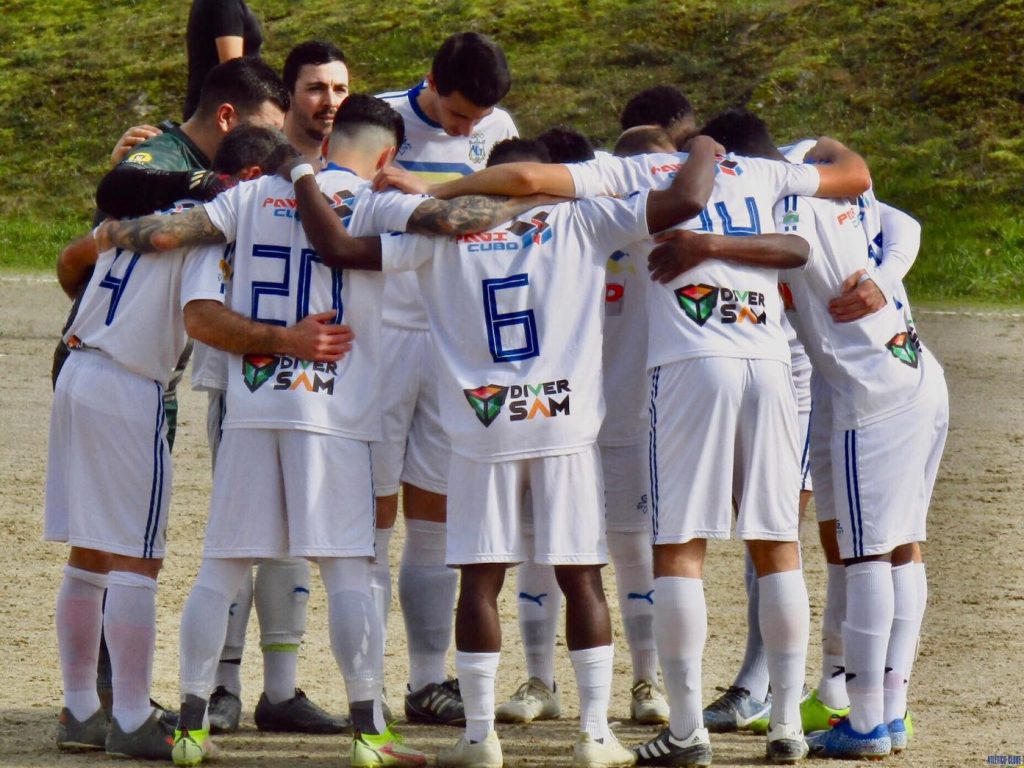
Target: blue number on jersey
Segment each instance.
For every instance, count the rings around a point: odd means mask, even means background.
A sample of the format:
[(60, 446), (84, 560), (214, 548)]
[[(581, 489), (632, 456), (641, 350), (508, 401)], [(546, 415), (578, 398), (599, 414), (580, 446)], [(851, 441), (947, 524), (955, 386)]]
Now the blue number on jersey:
[[(300, 267), (297, 303), (296, 323), (300, 321), (309, 315), (310, 289), (314, 263), (322, 263), (316, 252), (308, 248), (302, 250), (300, 256)], [(343, 274), (341, 270), (332, 268), (332, 308), (337, 312), (332, 324), (341, 324), (343, 316), (343, 303), (342, 298)]]
[[(499, 312), (497, 306), (497, 291), (529, 286), (529, 276), (524, 273), (503, 278), (487, 279), (482, 281), (484, 313), (486, 318), (489, 347), (494, 362), (509, 362), (528, 359), (539, 355), (539, 343), (536, 322), (533, 310), (529, 309), (504, 313)], [(517, 348), (507, 349), (503, 346), (501, 333), (504, 328), (521, 327), (525, 340), (523, 345)]]
[(286, 246), (278, 246), (254, 244), (252, 254), (254, 258), (266, 258), (281, 259), (284, 263), (283, 277), (279, 282), (267, 281), (253, 281), (251, 285), (251, 315), (252, 319), (274, 325), (287, 326), (286, 320), (259, 317), (259, 301), (261, 296), (288, 296), (290, 281), (290, 248)]
[[(747, 196), (744, 200), (750, 225), (737, 225), (724, 202), (719, 201), (714, 204), (714, 208), (722, 224), (722, 235), (745, 236), (757, 235), (761, 233), (760, 221), (755, 199)], [(701, 230), (712, 234), (715, 230), (713, 221), (709, 211), (706, 207), (700, 214)]]
[(125, 268), (122, 276), (118, 277), (112, 273), (120, 257), (125, 251), (118, 247), (113, 261), (106, 274), (99, 283), (99, 287), (107, 289), (112, 291), (105, 321), (105, 325), (110, 326), (114, 319), (117, 308), (135, 266), (141, 257), (140, 253), (134, 253)]

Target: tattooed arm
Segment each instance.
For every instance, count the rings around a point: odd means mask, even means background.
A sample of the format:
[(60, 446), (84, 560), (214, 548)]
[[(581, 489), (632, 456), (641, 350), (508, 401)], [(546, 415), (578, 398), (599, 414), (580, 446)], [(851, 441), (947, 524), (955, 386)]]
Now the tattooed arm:
[[(379, 271), (381, 267), (381, 248), (379, 237), (353, 237), (348, 233), (340, 219), (319, 189), (313, 176), (304, 176), (294, 183), (300, 220), (309, 241), (325, 265), (335, 268)], [(451, 236), (488, 230), (538, 205), (561, 200), (542, 195), (528, 197), (508, 198), (481, 196), (466, 196), (451, 200), (425, 199), (412, 213), (406, 225), (407, 232), (429, 235)]]
[(440, 236), (453, 236), (489, 230), (539, 205), (562, 201), (563, 199), (540, 194), (521, 197), (502, 197), (482, 195), (468, 195), (447, 200), (432, 198), (426, 199), (414, 211), (408, 221), (406, 229), (411, 233)]
[(208, 244), (225, 243), (226, 237), (212, 222), (202, 205), (174, 215), (151, 215), (133, 219), (105, 221), (94, 230), (97, 247), (101, 252), (112, 247), (118, 247), (141, 253), (173, 250), (184, 247)]

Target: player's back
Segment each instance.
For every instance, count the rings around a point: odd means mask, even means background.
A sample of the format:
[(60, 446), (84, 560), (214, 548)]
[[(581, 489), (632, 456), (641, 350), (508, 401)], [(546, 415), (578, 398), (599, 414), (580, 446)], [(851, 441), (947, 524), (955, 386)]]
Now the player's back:
[[(187, 341), (182, 311), (183, 278), (188, 285), (186, 292), (190, 298), (215, 297), (220, 293), (219, 266), (216, 260), (197, 258), (182, 251), (160, 254), (142, 254), (114, 248), (100, 254), (75, 316), (64, 336), (65, 343), (72, 349), (93, 349), (105, 354), (126, 369), (166, 386)], [(193, 202), (183, 202), (161, 213), (171, 215), (193, 207)]]
[(647, 235), (641, 197), (628, 203), (606, 199), (539, 207), (496, 229), (451, 240), (408, 237), (389, 245), (419, 269), (419, 277), (446, 376), (441, 389), (442, 414), (454, 451), (481, 461), (572, 452), (595, 441), (604, 411), (601, 366), (606, 261), (609, 247), (622, 247)]

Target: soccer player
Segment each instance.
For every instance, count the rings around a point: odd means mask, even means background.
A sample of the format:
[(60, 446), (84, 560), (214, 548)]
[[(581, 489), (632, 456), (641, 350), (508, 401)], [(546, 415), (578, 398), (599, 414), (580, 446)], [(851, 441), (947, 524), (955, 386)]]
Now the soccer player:
[[(61, 748), (105, 748), (108, 753), (141, 758), (169, 759), (174, 728), (150, 702), (149, 695), (156, 626), (155, 617), (157, 578), (162, 562), (172, 479), (162, 392), (186, 343), (181, 306), (193, 299), (219, 295), (219, 259), (180, 252), (160, 258), (112, 248), (99, 252), (90, 235), (71, 244), (61, 255), (57, 273), (69, 296), (81, 292), (80, 308), (63, 337), (71, 351), (55, 389), (49, 448), (44, 537), (72, 545), (55, 612), (65, 695), (56, 741)], [(217, 171), (243, 177), (260, 172), (284, 140), (278, 133), (252, 127), (223, 145), (214, 162)], [(96, 675), (101, 629), (106, 636), (112, 665), (113, 707), (109, 721), (96, 692)], [(295, 343), (282, 337), (264, 351), (289, 351)], [(166, 211), (171, 219), (193, 203), (184, 203)]]
[[(373, 555), (373, 502), (369, 442), (379, 438), (380, 277), (328, 269), (309, 247), (294, 215), (278, 215), (276, 211), (294, 212), (290, 185), (278, 178), (237, 187), (208, 206), (185, 213), (172, 224), (153, 217), (104, 224), (95, 232), (98, 241), (151, 250), (236, 240), (235, 277), (230, 302), (245, 315), (278, 326), (323, 309), (337, 322), (345, 316), (359, 340), (343, 365), (323, 367), (293, 356), (242, 356), (231, 327), (217, 303), (195, 302), (185, 310), (189, 331), (197, 338), (232, 353), (224, 435), (219, 452), (203, 563), (182, 617), (182, 715), (175, 750), (176, 763), (194, 766), (206, 756), (205, 710), (226, 628), (228, 606), (255, 557), (301, 556), (317, 560), (327, 589), (332, 648), (347, 683), (354, 730), (352, 765), (420, 765), (424, 755), (401, 745), (384, 722), (380, 704), (383, 664), (379, 619), (369, 594), (369, 560)], [(368, 179), (392, 159), (403, 138), (402, 118), (381, 101), (368, 96), (352, 96), (338, 109), (328, 149), (324, 190), (355, 225), (374, 232), (403, 227), (445, 235), (491, 227), (534, 204), (527, 200), (466, 199), (448, 202), (392, 194), (390, 208), (373, 196)], [(346, 499), (341, 509), (322, 500)]]
[[(461, 725), (464, 716), (457, 686), (446, 677), (446, 656), (450, 643), (458, 574), (445, 566), (445, 501), (449, 448), (438, 414), (436, 353), (416, 279), (412, 273), (388, 274), (384, 294), (384, 376), (389, 385), (379, 392), (384, 416), (384, 440), (374, 445), (374, 470), (378, 496), (376, 561), (373, 575), (376, 600), (382, 616), (387, 617), (391, 600), (391, 578), (387, 553), (398, 506), (398, 490), (402, 487), (406, 534), (399, 575), (399, 596), (408, 639), (409, 681), (404, 711), (411, 721)], [(406, 137), (395, 160), (400, 167), (433, 180), (441, 180), (483, 169), (493, 144), (518, 135), (510, 115), (495, 106), (508, 92), (511, 80), (505, 56), (498, 44), (481, 34), (466, 32), (449, 36), (437, 51), (426, 79), (409, 90), (380, 94), (405, 119)]]
[[(494, 729), (494, 683), (501, 641), (496, 601), (508, 566), (528, 559), (553, 565), (567, 604), (567, 639), (581, 700), (580, 734), (574, 749), (574, 766), (632, 765), (636, 757), (620, 746), (606, 724), (612, 667), (611, 630), (599, 572), (606, 558), (601, 477), (596, 441), (604, 409), (600, 349), (607, 250), (641, 240), (699, 211), (711, 184), (713, 145), (703, 139), (669, 189), (629, 196), (627, 201), (604, 199), (536, 208), (510, 225), (451, 241), (386, 237), (354, 246), (309, 183), (295, 187), (303, 224), (324, 260), (379, 268), (395, 252), (404, 263), (417, 268), (442, 361), (441, 408), (453, 448), (450, 479), (447, 561), (462, 571), (456, 625), (456, 665), (466, 713), (466, 732), (456, 745), (438, 754), (438, 765), (500, 768), (504, 760)], [(522, 529), (530, 518), (534, 529), (532, 547)]]
[[(866, 239), (861, 232), (861, 210), (853, 200), (825, 204), (787, 196), (774, 213), (780, 227), (805, 237), (811, 244), (811, 256), (803, 269), (786, 273), (796, 308), (797, 328), (819, 375), (826, 382), (831, 413), (831, 487), (816, 483), (819, 500), (827, 492), (834, 506), (838, 541), (846, 576), (846, 609), (842, 629), (846, 686), (850, 701), (849, 718), (807, 739), (814, 753), (832, 758), (881, 757), (892, 750), (893, 734), (905, 736), (905, 689), (916, 647), (923, 608), (923, 569), (914, 564), (925, 535), (925, 518), (948, 427), (948, 398), (942, 368), (919, 339), (904, 301), (896, 300), (855, 322), (835, 322), (831, 302), (843, 293), (849, 280), (871, 281), (876, 268), (865, 249)], [(753, 155), (779, 157), (762, 122), (746, 114), (732, 116), (738, 149)], [(897, 680), (887, 678), (888, 666)]]
[(685, 144), (696, 132), (695, 112), (691, 103), (678, 89), (667, 85), (660, 85), (637, 93), (627, 103), (620, 116), (620, 124), (623, 131), (640, 126), (658, 126), (664, 129), (675, 147), (682, 148)]
[(192, 0), (186, 31), (186, 44), (188, 67), (186, 94), (183, 111), (183, 119), (188, 120), (194, 113), (198, 105), (203, 84), (209, 71), (218, 64), (237, 58), (258, 56), (263, 42), (262, 30), (258, 19), (244, 0)]
[[(344, 718), (335, 717), (316, 705), (296, 686), (298, 653), (305, 630), (310, 581), (309, 562), (302, 558), (268, 559), (257, 565), (255, 581), (247, 577), (232, 603), (226, 638), (209, 707), (211, 732), (232, 732), (238, 728), (241, 712), (241, 689), (240, 668), (249, 616), (254, 602), (259, 620), (265, 684), (253, 716), (259, 730), (321, 734), (342, 732), (349, 726)], [(348, 95), (348, 72), (343, 51), (328, 43), (310, 40), (294, 47), (287, 55), (283, 69), (283, 81), (291, 98), (282, 129), (292, 146), (319, 169), (321, 150), (337, 109)], [(193, 388), (208, 392), (207, 432), (212, 457), (215, 463), (224, 415), (224, 396), (227, 386), (227, 354), (200, 343), (195, 345), (192, 378)]]

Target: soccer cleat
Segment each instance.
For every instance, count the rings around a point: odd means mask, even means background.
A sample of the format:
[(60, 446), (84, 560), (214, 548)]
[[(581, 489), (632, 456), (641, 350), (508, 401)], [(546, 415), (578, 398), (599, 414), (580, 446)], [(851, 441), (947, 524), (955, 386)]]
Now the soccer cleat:
[(101, 707), (86, 720), (80, 721), (75, 718), (68, 708), (64, 707), (60, 711), (56, 736), (57, 746), (63, 750), (81, 750), (104, 749), (110, 722), (106, 712)]
[(667, 727), (654, 739), (632, 749), (637, 758), (636, 766), (671, 766), (675, 768), (703, 767), (712, 765), (712, 749), (707, 728), (696, 728), (686, 739), (676, 739)]
[(766, 716), (770, 710), (770, 701), (761, 701), (753, 697), (747, 689), (736, 686), (731, 686), (703, 710), (703, 718), (705, 727), (708, 731), (718, 733), (732, 732), (747, 727), (753, 722)]
[(636, 755), (630, 750), (622, 746), (614, 735), (609, 731), (607, 736), (601, 740), (595, 740), (587, 732), (580, 732), (578, 739), (574, 747), (572, 766), (576, 768), (625, 768), (636, 764)]
[(897, 754), (903, 751), (908, 747), (910, 739), (913, 735), (913, 722), (908, 709), (904, 717), (892, 720), (887, 726), (891, 741), (892, 753)]
[(357, 733), (353, 739), (351, 764), (352, 768), (367, 768), (373, 766), (424, 766), (427, 762), (426, 755), (419, 751), (405, 746), (403, 738), (388, 727), (382, 734), (374, 734)]
[(178, 766), (199, 766), (212, 752), (212, 742), (208, 741), (209, 731), (205, 730), (184, 730), (175, 730), (171, 758), (173, 763)]
[(640, 680), (631, 687), (631, 702), (630, 706), (631, 718), (635, 722), (646, 725), (667, 725), (669, 721), (669, 705), (663, 692), (655, 683), (649, 680)]
[(849, 714), (849, 707), (838, 709), (829, 707), (819, 699), (817, 689), (811, 691), (810, 697), (801, 701), (800, 708), (802, 727), (805, 733), (813, 733), (830, 729), (836, 725), (841, 719)]
[(295, 697), (275, 704), (268, 701), (265, 692), (261, 695), (254, 713), (254, 718), (259, 731), (315, 734), (336, 734), (351, 730), (351, 724), (346, 717), (335, 717), (310, 701), (301, 689), (295, 688)]
[(883, 724), (878, 725), (869, 733), (859, 733), (853, 729), (848, 718), (844, 718), (831, 729), (809, 734), (807, 740), (811, 756), (847, 759), (861, 759), (880, 760), (891, 753), (891, 741), (887, 727)]
[(503, 759), (501, 746), (496, 732), (491, 731), (483, 741), (477, 742), (471, 742), (463, 735), (453, 747), (441, 749), (438, 754), (436, 763), (439, 768), (503, 768)]
[(508, 701), (498, 706), (495, 711), (495, 720), (504, 723), (528, 723), (534, 720), (548, 720), (557, 719), (561, 716), (560, 697), (556, 685), (552, 690), (538, 677), (531, 677), (527, 682), (521, 685)]
[(160, 760), (171, 760), (175, 732), (173, 727), (161, 718), (162, 710), (154, 709), (147, 720), (137, 730), (127, 733), (123, 731), (115, 718), (111, 720), (110, 728), (105, 741), (106, 753), (113, 756)]
[(448, 679), (441, 683), (431, 683), (414, 692), (410, 690), (405, 697), (405, 712), (407, 722), (457, 726), (465, 724), (465, 716), (463, 703), (457, 679)]
[(808, 754), (809, 749), (803, 735), (802, 729), (798, 726), (790, 728), (783, 722), (768, 731), (766, 749), (766, 758), (774, 764), (793, 765), (805, 758)]
[(237, 730), (239, 726), (241, 713), (241, 702), (239, 697), (229, 691), (223, 686), (218, 686), (213, 692), (209, 700), (208, 713), (210, 732), (215, 734), (226, 733), (231, 733)]

